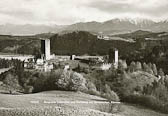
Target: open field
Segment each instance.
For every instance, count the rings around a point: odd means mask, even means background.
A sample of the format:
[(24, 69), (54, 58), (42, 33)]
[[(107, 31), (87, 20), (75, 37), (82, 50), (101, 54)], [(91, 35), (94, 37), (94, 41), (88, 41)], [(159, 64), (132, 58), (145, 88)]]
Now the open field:
[[(105, 109), (101, 106), (103, 106), (107, 105), (106, 102), (102, 104), (103, 103), (92, 103), (94, 102), (98, 102), (106, 100), (104, 99), (96, 96), (90, 95), (84, 93), (78, 92), (55, 91), (46, 91), (48, 92), (35, 93), (37, 94), (18, 95), (0, 94), (0, 116), (58, 116), (56, 115), (61, 116), (59, 115), (66, 116), (116, 116), (167, 116), (166, 114), (162, 114), (143, 108), (135, 106), (123, 104), (124, 111), (123, 109), (122, 112), (114, 114), (106, 113), (107, 112), (102, 112), (100, 111)], [(83, 102), (84, 103), (79, 103), (79, 102)]]
[(157, 112), (154, 111), (147, 108), (145, 108), (141, 106), (134, 105), (128, 104), (122, 104), (122, 106), (124, 110), (125, 111), (123, 111), (119, 113), (118, 114), (118, 115), (125, 116), (167, 116), (168, 114), (164, 114)]
[[(23, 95), (14, 95), (4, 94), (0, 94), (0, 116), (16, 116), (14, 115), (21, 116), (55, 116), (59, 115), (70, 116), (85, 116), (90, 115), (95, 116), (99, 115), (102, 116), (106, 115), (105, 116), (113, 115), (112, 114), (101, 112), (98, 110), (102, 104), (97, 104), (91, 103), (90, 102), (105, 100), (102, 98), (82, 93), (55, 91), (50, 91), (48, 92), (44, 92), (35, 94)], [(90, 103), (91, 104), (85, 103), (78, 103), (80, 102), (84, 102), (89, 102)]]

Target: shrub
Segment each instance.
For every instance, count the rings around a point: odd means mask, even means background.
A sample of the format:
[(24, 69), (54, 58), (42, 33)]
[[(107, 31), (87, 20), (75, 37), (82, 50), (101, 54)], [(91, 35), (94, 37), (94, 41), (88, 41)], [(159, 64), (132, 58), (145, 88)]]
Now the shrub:
[(70, 83), (69, 79), (70, 81), (70, 76), (71, 72), (69, 71), (63, 71), (61, 75), (60, 74), (60, 78), (59, 76), (57, 80), (56, 78), (55, 84), (59, 89), (64, 90), (69, 90), (68, 85), (69, 87), (69, 81)]
[(42, 91), (47, 90), (46, 84), (48, 84), (46, 82), (49, 77), (45, 75), (42, 73), (38, 73), (35, 75), (33, 76), (38, 76), (35, 78), (37, 78), (34, 82), (34, 84), (32, 86), (34, 87), (33, 92), (38, 92)]
[(84, 76), (80, 74), (72, 71), (63, 71), (59, 78), (57, 80), (56, 78), (55, 84), (59, 89), (64, 90), (79, 91), (85, 91), (86, 89), (86, 85), (85, 87), (86, 81), (87, 80), (83, 77)]
[(24, 89), (24, 93), (28, 94), (33, 92), (33, 88), (34, 90), (33, 86), (26, 86)]
[(150, 108), (154, 110), (163, 112), (164, 113), (168, 113), (168, 109), (167, 108), (168, 106), (161, 101), (154, 97), (155, 96), (143, 95), (130, 95), (126, 97), (125, 97), (124, 101), (132, 103), (137, 104)]
[(167, 102), (168, 102), (168, 89), (167, 89), (165, 85), (164, 87), (164, 84), (159, 83), (159, 85), (158, 83), (156, 88), (153, 88), (152, 93), (152, 95), (159, 99), (160, 100)]
[(8, 74), (7, 72), (7, 76), (6, 74), (4, 81), (3, 79), (3, 83), (7, 86), (6, 87), (10, 94), (11, 93), (12, 93), (16, 91), (20, 91), (21, 90), (21, 86), (20, 86), (18, 81), (18, 77), (13, 74), (10, 72)]
[(101, 92), (97, 91), (96, 87), (92, 82), (88, 81), (86, 85), (86, 86), (88, 89), (87, 93), (91, 94), (92, 95), (100, 95), (100, 93)]
[(100, 112), (114, 113), (120, 112), (124, 110), (121, 104), (107, 103), (106, 104), (102, 104), (98, 106), (98, 110), (102, 111)]
[(110, 85), (109, 87), (106, 83), (105, 88), (105, 93), (102, 94), (102, 97), (106, 98), (111, 101), (118, 101), (116, 102), (120, 101), (119, 97), (118, 96), (115, 92), (111, 90)]
[(48, 90), (54, 90), (58, 89), (58, 86), (54, 83), (56, 83), (59, 78), (60, 80), (61, 74), (62, 76), (63, 70), (61, 69), (57, 69), (59, 70), (55, 70), (51, 72), (48, 76), (48, 78), (47, 78), (45, 83), (44, 83), (45, 85), (45, 89)]
[(119, 60), (118, 65), (118, 69), (122, 71), (126, 70), (128, 66), (127, 65), (126, 60)]
[(83, 68), (83, 72), (87, 74), (90, 72), (90, 69), (86, 67), (87, 68)]
[(19, 82), (23, 87), (29, 83), (29, 79), (32, 77), (32, 73), (31, 73), (27, 71), (23, 71), (25, 72), (21, 72), (18, 76), (19, 76)]
[(168, 103), (164, 105), (164, 110), (163, 108), (162, 112), (167, 113), (168, 113)]
[(84, 76), (80, 74), (75, 72), (72, 72), (70, 78), (69, 86), (70, 90), (79, 91), (85, 91), (86, 89), (86, 85), (85, 87), (86, 81), (87, 80), (83, 77)]

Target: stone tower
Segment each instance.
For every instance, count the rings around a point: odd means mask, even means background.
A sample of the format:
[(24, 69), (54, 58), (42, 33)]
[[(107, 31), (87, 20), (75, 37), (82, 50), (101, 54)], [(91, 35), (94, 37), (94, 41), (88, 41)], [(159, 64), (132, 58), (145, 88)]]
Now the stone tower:
[(114, 62), (115, 68), (118, 68), (118, 51), (119, 50), (115, 49), (115, 57)]
[(50, 60), (50, 39), (41, 39), (41, 51), (44, 59), (46, 60)]

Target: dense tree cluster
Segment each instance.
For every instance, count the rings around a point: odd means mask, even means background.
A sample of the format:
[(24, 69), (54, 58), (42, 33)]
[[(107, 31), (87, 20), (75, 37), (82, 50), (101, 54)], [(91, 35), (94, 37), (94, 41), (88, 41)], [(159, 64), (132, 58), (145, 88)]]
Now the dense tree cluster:
[(9, 59), (0, 59), (0, 68), (8, 68), (13, 67), (20, 70), (21, 69), (23, 68), (23, 62), (19, 60), (15, 59), (7, 60)]
[[(135, 103), (146, 106), (153, 109), (161, 111), (167, 113), (168, 111), (166, 108), (167, 108), (168, 104), (168, 75), (165, 75), (165, 74), (162, 69), (157, 69), (156, 65), (151, 63), (142, 63), (138, 61), (136, 62), (132, 61), (128, 67), (124, 69), (122, 65), (126, 65), (125, 62), (120, 61), (120, 65), (118, 70), (112, 70), (114, 71), (112, 72), (117, 71), (116, 75), (112, 74), (110, 78), (111, 78), (110, 82), (109, 82), (112, 89), (113, 90), (118, 93), (122, 101), (128, 102)], [(106, 82), (108, 79), (110, 77), (107, 77)], [(155, 106), (152, 105), (155, 104)]]
[(0, 60), (0, 68), (8, 68), (12, 66), (13, 64), (11, 60), (1, 59)]
[(136, 47), (135, 44), (133, 44), (123, 41), (118, 41), (116, 40), (110, 41), (98, 39), (97, 36), (91, 34), (91, 33), (83, 31), (78, 31), (80, 32), (74, 32), (62, 35), (58, 35), (58, 34), (55, 35), (50, 38), (51, 42), (51, 52), (56, 54), (67, 55), (67, 54), (72, 55), (74, 54), (79, 55), (87, 54), (92, 55), (107, 55), (108, 53), (109, 48), (112, 46), (118, 49), (123, 54), (125, 54), (130, 53), (125, 51), (131, 51), (132, 47)]

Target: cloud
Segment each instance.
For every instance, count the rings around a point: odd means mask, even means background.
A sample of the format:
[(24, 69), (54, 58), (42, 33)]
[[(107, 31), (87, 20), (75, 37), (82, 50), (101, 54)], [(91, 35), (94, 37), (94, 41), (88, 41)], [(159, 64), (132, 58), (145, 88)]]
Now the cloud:
[(166, 0), (144, 0), (146, 1), (138, 0), (1, 0), (0, 3), (0, 23), (3, 24), (7, 23), (22, 24), (30, 23), (31, 24), (71, 24), (76, 22), (87, 21), (103, 21), (118, 17), (141, 17), (154, 19), (158, 20), (159, 19), (165, 18), (168, 14), (168, 1)]
[(168, 13), (168, 1), (166, 0), (148, 0), (144, 1), (140, 0), (116, 0), (118, 1), (111, 0), (113, 1), (105, 0), (97, 0), (99, 1), (94, 1), (88, 5), (92, 8), (95, 8), (101, 11), (103, 11), (110, 14), (119, 14), (124, 15), (122, 14), (138, 15), (142, 15), (148, 17), (154, 18), (161, 17)]

